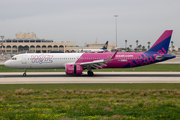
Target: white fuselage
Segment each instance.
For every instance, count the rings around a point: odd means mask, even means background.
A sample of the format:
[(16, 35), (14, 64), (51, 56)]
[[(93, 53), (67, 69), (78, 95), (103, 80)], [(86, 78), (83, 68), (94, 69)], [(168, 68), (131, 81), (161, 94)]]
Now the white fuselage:
[(101, 49), (79, 49), (74, 51), (79, 52), (83, 52), (87, 53), (96, 52), (103, 52), (105, 50)]
[(32, 54), (26, 53), (28, 54), (22, 54), (13, 56), (12, 59), (9, 60), (5, 62), (5, 64), (8, 68), (8, 66), (12, 68), (27, 69), (56, 69), (65, 68), (65, 65), (68, 64), (74, 64), (79, 58), (83, 53), (75, 53), (77, 54), (71, 53), (46, 53), (42, 54), (42, 53), (37, 54)]

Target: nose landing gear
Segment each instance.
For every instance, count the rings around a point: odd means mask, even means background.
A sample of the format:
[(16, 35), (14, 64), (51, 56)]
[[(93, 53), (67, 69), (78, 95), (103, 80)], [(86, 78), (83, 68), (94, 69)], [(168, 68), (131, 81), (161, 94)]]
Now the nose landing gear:
[(23, 77), (24, 76), (25, 78), (26, 74), (26, 69), (24, 69)]

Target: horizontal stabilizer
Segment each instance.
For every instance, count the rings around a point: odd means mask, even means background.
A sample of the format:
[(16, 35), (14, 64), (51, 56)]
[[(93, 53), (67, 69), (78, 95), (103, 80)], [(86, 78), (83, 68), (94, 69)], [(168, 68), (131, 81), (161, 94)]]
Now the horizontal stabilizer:
[(175, 57), (177, 57), (175, 55), (171, 54), (167, 54), (160, 56), (156, 56), (157, 61), (158, 60), (162, 60), (166, 58)]

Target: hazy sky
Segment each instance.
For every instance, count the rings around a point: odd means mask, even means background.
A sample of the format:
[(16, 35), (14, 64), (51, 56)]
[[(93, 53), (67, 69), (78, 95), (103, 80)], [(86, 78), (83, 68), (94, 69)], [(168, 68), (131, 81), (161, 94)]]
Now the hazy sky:
[(95, 43), (93, 42), (105, 43), (107, 40), (111, 43), (116, 43), (116, 38), (115, 19), (114, 15), (118, 15), (117, 22), (117, 29), (118, 47), (124, 47), (126, 38), (128, 41), (128, 46), (131, 44), (134, 48), (136, 45), (136, 40), (138, 40), (141, 45), (147, 46), (147, 42), (150, 41), (152, 45), (163, 32), (168, 29), (168, 30), (172, 29), (173, 30), (172, 40), (174, 41), (174, 45), (180, 47), (180, 4), (180, 0), (0, 0), (0, 35), (4, 35), (6, 39), (7, 38), (15, 38), (15, 34), (21, 32), (25, 33), (30, 32), (34, 32), (37, 36), (39, 38), (51, 39), (57, 42), (65, 41), (76, 42), (77, 45), (84, 46), (85, 43)]

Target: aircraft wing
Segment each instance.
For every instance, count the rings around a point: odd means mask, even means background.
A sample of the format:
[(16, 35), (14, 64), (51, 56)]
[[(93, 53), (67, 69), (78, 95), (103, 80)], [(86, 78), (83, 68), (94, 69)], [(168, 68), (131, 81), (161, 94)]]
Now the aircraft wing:
[(106, 60), (102, 59), (103, 60), (97, 60), (89, 62), (77, 63), (76, 64), (76, 65), (80, 65), (84, 67), (82, 68), (86, 68), (90, 67), (95, 69), (99, 69), (103, 67), (101, 66), (108, 66), (106, 65), (108, 61), (112, 61), (115, 57), (116, 53), (117, 55), (118, 50), (116, 50), (116, 51), (110, 58)]

